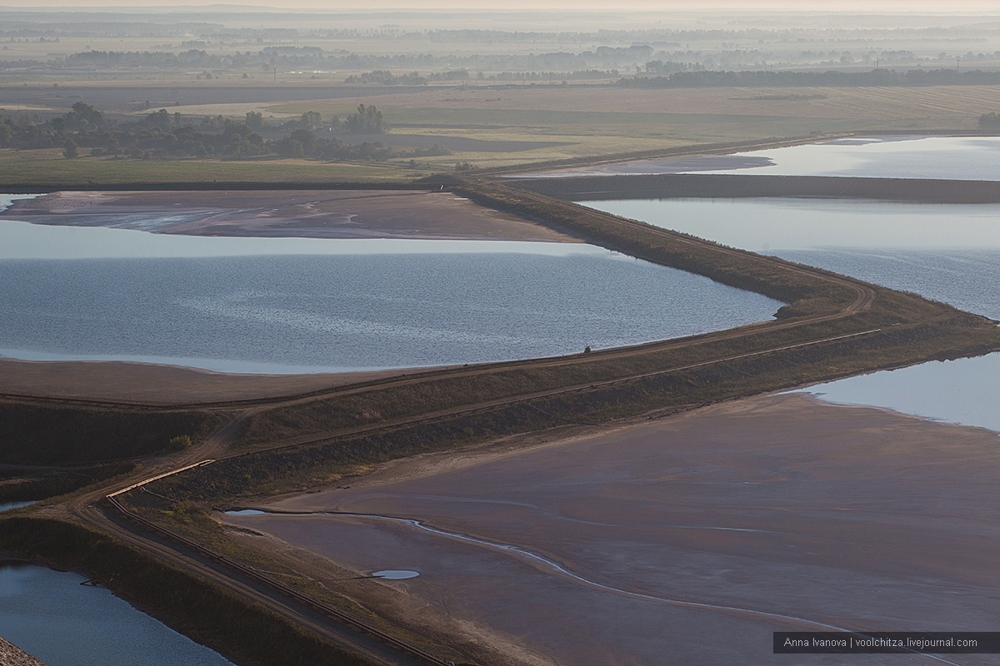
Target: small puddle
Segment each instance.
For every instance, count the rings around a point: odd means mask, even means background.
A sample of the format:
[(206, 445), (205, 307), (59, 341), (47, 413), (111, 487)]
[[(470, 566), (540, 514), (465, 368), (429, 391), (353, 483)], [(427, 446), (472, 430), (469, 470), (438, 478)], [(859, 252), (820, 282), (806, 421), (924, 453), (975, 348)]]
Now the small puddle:
[(32, 505), (37, 501), (20, 501), (18, 502), (14, 502), (0, 503), (0, 512), (7, 511)]
[(228, 510), (224, 512), (227, 515), (262, 515), (266, 513), (260, 510), (254, 509), (240, 509), (238, 510)]
[(401, 580), (413, 578), (419, 576), (419, 572), (410, 570), (382, 570), (371, 573), (371, 577), (380, 578), (388, 580)]

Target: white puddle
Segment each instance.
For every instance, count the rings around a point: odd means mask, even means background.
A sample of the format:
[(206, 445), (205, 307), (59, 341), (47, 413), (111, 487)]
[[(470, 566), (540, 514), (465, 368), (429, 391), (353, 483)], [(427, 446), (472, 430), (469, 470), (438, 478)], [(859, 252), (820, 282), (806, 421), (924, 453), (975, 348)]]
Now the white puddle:
[(371, 573), (372, 577), (385, 579), (388, 580), (402, 580), (414, 578), (419, 576), (419, 572), (410, 570), (381, 570)]

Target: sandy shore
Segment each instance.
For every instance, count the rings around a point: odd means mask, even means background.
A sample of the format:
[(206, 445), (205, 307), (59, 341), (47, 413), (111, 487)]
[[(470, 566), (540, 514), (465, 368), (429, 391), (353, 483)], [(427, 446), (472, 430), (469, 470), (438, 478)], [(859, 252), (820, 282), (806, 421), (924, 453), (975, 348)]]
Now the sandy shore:
[[(408, 623), (417, 621), (433, 632), (453, 632), (457, 643), (487, 645), (517, 657), (510, 663), (635, 664), (787, 664), (788, 657), (771, 655), (771, 632), (779, 630), (990, 630), (1000, 608), (1000, 527), (998, 523), (1000, 453), (996, 433), (913, 418), (884, 410), (823, 404), (801, 393), (756, 398), (719, 405), (665, 421), (651, 422), (527, 449), (454, 458), (434, 456), (408, 461), (369, 481), (276, 501), (269, 508), (300, 512), (349, 512), (354, 515), (227, 515), (231, 523), (269, 535), (256, 543), (292, 544), (340, 571), (367, 573), (381, 569), (414, 569), (421, 577), (392, 583), (367, 580), (327, 583)], [(896, 663), (879, 655), (851, 656), (856, 664)], [(991, 656), (962, 655), (958, 664), (996, 663)], [(809, 664), (843, 663), (833, 655), (808, 657)]]
[(332, 191), (244, 191), (60, 192), (17, 201), (0, 214), (0, 218), (50, 225), (71, 226), (98, 226), (142, 230), (157, 233), (203, 236), (337, 238), (400, 238), (577, 242), (571, 238), (515, 216), (479, 206), (452, 193), (408, 190), (336, 190)]
[[(50, 225), (107, 226), (178, 235), (331, 238), (401, 238), (573, 242), (577, 240), (515, 216), (482, 207), (451, 193), (404, 190), (338, 190), (334, 191), (273, 191), (95, 192), (60, 192), (16, 201), (0, 218)], [(249, 399), (294, 394), (399, 374), (407, 370), (307, 375), (252, 375), (217, 373), (185, 368), (135, 363), (103, 362), (28, 362), (0, 358), (0, 393), (50, 397), (169, 403)]]
[(191, 368), (151, 364), (120, 362), (41, 362), (0, 359), (0, 394), (42, 397), (118, 401), (154, 404), (170, 404), (253, 399), (297, 394), (415, 372), (412, 368), (380, 371), (292, 375), (262, 375), (221, 373)]

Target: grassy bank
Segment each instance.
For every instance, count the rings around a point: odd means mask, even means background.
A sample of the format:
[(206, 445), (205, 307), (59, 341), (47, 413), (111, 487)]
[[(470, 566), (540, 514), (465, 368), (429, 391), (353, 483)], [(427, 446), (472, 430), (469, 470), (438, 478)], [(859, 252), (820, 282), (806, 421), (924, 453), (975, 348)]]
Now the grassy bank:
[(35, 501), (69, 493), (92, 484), (96, 484), (119, 476), (131, 474), (138, 469), (137, 464), (130, 462), (119, 462), (102, 465), (75, 467), (58, 467), (54, 468), (38, 467), (25, 468), (21, 467), (0, 468), (0, 502)]
[(186, 434), (196, 441), (204, 438), (220, 424), (220, 416), (198, 409), (178, 410), (21, 400), (0, 398), (0, 464), (37, 465), (76, 465), (143, 456), (168, 450), (172, 438)]
[[(154, 483), (157, 492), (170, 497), (210, 503), (226, 503), (242, 497), (304, 489), (367, 469), (374, 464), (422, 453), (445, 450), (498, 437), (574, 424), (602, 423), (665, 408), (683, 408), (834, 379), (876, 369), (896, 367), (928, 360), (983, 353), (1000, 345), (995, 327), (985, 328), (979, 318), (960, 315), (933, 323), (895, 326), (872, 332), (810, 345), (790, 347), (774, 352), (752, 352), (752, 344), (721, 342), (696, 349), (674, 350), (624, 362), (619, 371), (631, 363), (645, 363), (647, 374), (632, 378), (626, 372), (617, 382), (592, 378), (571, 389), (533, 398), (511, 399), (500, 404), (393, 426), (391, 417), (370, 423), (371, 431), (361, 434), (336, 434), (349, 428), (349, 417), (364, 402), (362, 397), (348, 408), (331, 398), (263, 413), (252, 421), (248, 431), (259, 443), (290, 441), (293, 435), (311, 434), (317, 441), (239, 455)], [(529, 371), (521, 378), (477, 378), (479, 385), (533, 385), (532, 376)], [(552, 372), (565, 382), (580, 369)], [(836, 333), (838, 328), (828, 325), (810, 332)], [(392, 402), (388, 397), (373, 391), (371, 399)], [(456, 394), (472, 389), (455, 387)]]
[(842, 199), (863, 199), (923, 203), (979, 204), (1000, 202), (1000, 183), (992, 181), (969, 181), (924, 179), (802, 176), (666, 174), (652, 176), (646, 175), (549, 178), (514, 180), (514, 186), (548, 196), (575, 201), (596, 201), (622, 199), (799, 197)]

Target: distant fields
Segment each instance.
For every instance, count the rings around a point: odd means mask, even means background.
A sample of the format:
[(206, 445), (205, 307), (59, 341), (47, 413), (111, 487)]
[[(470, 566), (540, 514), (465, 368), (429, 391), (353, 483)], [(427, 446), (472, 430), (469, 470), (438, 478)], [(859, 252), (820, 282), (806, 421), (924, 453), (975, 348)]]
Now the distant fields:
[[(404, 158), (381, 164), (350, 165), (288, 160), (270, 162), (219, 162), (207, 160), (158, 163), (85, 159), (73, 164), (57, 151), (25, 151), (16, 156), (0, 151), (0, 184), (26, 180), (55, 185), (76, 182), (123, 182), (229, 179), (318, 182), (326, 179), (375, 182), (423, 177), (433, 171), (450, 171), (461, 161), (480, 167), (498, 167), (708, 144), (850, 132), (975, 131), (980, 114), (1000, 110), (1000, 86), (877, 87), (851, 88), (736, 88), (630, 89), (594, 84), (562, 86), (430, 86), (415, 88), (352, 85), (288, 86), (289, 102), (273, 102), (282, 86), (261, 87), (226, 81), (213, 91), (212, 103), (170, 106), (168, 110), (190, 116), (224, 116), (241, 120), (248, 111), (260, 111), (268, 122), (279, 123), (309, 111), (344, 118), (360, 104), (377, 104), (396, 133), (504, 142), (542, 141), (557, 144), (526, 150), (524, 144), (511, 144), (509, 150), (453, 150), (448, 155), (417, 158), (414, 170)], [(140, 82), (129, 95), (136, 98), (168, 94), (163, 81), (150, 81), (147, 94)], [(206, 82), (179, 84), (180, 89), (198, 91), (173, 97), (204, 99)], [(99, 108), (102, 86), (110, 88), (117, 82), (93, 82), (95, 102)], [(141, 114), (148, 112), (106, 108), (110, 112)], [(71, 91), (82, 99), (86, 98), (85, 86)], [(307, 92), (309, 99), (293, 99)]]
[(1000, 86), (965, 86), (914, 88), (720, 88), (641, 90), (591, 85), (492, 89), (470, 86), (464, 89), (433, 88), (404, 94), (381, 94), (372, 99), (354, 98), (266, 105), (269, 113), (295, 115), (314, 109), (325, 116), (349, 113), (357, 103), (377, 103), (391, 125), (400, 132), (469, 137), (499, 141), (547, 140), (568, 142), (564, 145), (513, 153), (463, 153), (435, 160), (442, 165), (459, 158), (485, 167), (710, 143), (846, 132), (974, 130), (981, 114), (1000, 108)]
[(17, 151), (6, 149), (0, 151), (0, 191), (13, 185), (32, 185), (43, 188), (82, 185), (145, 183), (240, 182), (309, 183), (344, 182), (375, 183), (404, 182), (427, 175), (429, 171), (411, 170), (399, 165), (381, 164), (328, 163), (293, 159), (243, 161), (201, 160), (115, 160), (111, 158), (85, 156), (74, 159), (65, 159), (60, 150)]

